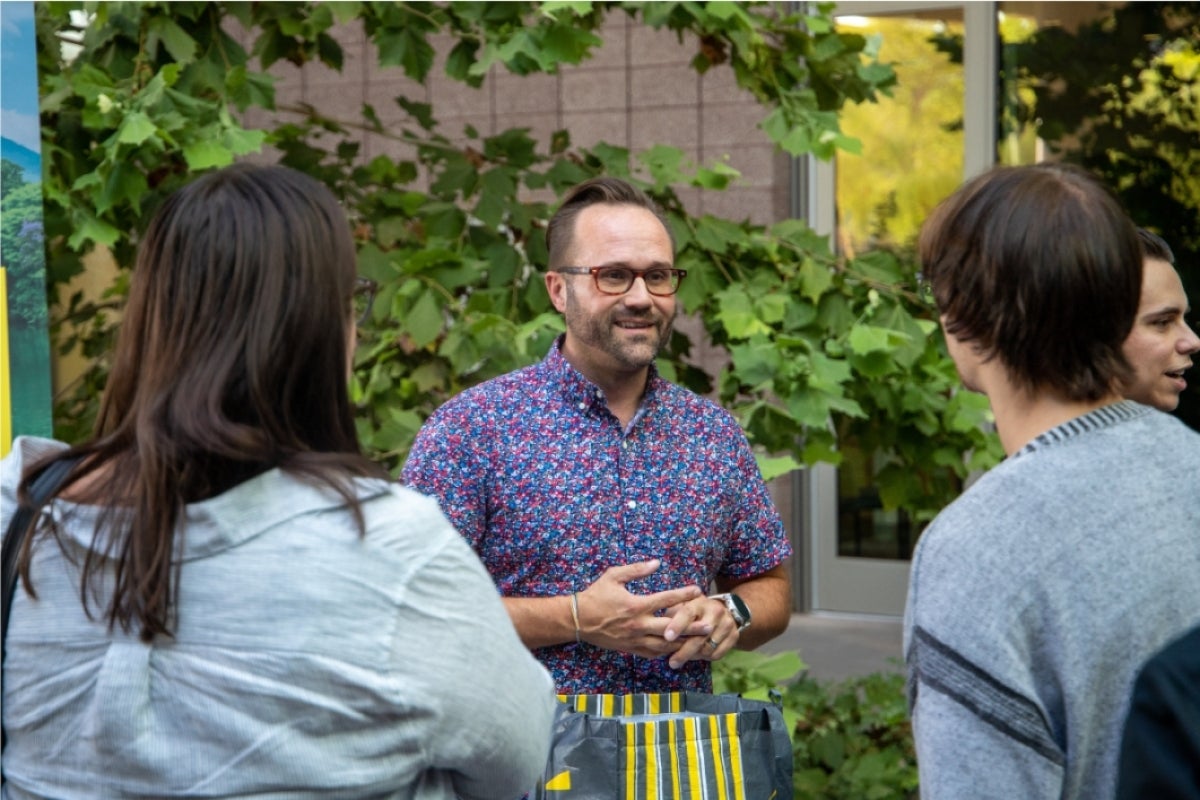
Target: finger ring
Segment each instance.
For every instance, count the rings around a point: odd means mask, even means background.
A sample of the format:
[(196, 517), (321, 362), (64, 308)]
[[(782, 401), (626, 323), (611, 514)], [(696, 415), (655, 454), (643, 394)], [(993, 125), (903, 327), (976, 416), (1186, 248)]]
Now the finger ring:
[(715, 641), (711, 638), (707, 638), (707, 644), (715, 651), (718, 647), (720, 642)]

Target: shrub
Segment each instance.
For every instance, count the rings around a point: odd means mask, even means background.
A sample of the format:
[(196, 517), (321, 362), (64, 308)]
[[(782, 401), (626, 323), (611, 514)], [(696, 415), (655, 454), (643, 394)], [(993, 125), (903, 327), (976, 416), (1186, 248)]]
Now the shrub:
[(794, 761), (794, 787), (797, 800), (846, 799), (883, 800), (916, 798), (918, 782), (914, 747), (904, 693), (904, 676), (899, 672), (882, 672), (836, 681), (821, 681), (810, 676), (797, 653), (771, 655), (736, 650), (714, 665), (714, 691), (733, 692), (757, 699), (778, 698), (792, 737)]

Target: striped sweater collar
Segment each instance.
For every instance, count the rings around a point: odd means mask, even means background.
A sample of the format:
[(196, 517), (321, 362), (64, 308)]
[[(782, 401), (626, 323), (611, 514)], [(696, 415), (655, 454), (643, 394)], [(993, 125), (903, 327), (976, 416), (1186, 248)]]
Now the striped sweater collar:
[(1063, 423), (1042, 433), (1028, 443), (1011, 458), (1015, 458), (1030, 452), (1067, 441), (1085, 433), (1102, 429), (1139, 417), (1151, 412), (1151, 408), (1129, 400), (1124, 400), (1119, 402), (1099, 408)]

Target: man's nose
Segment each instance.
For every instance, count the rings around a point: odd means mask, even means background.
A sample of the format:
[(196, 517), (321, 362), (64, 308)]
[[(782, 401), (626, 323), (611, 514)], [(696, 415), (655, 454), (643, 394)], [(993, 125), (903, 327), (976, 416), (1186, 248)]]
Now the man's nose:
[(1192, 328), (1184, 322), (1185, 334), (1177, 343), (1177, 350), (1182, 354), (1191, 354), (1200, 351), (1200, 338)]
[(643, 275), (639, 273), (636, 274), (630, 287), (623, 295), (623, 300), (626, 305), (636, 306), (647, 305), (651, 304), (653, 296), (649, 291)]

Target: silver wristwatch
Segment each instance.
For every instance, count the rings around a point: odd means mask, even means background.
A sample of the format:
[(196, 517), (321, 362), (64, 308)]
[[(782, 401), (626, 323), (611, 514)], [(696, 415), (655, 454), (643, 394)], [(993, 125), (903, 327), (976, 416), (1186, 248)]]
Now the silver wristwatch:
[(714, 599), (723, 602), (733, 618), (738, 628), (739, 632), (750, 626), (751, 622), (751, 614), (748, 607), (742, 599), (737, 594), (731, 593), (723, 593), (710, 596), (710, 599)]

